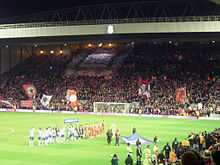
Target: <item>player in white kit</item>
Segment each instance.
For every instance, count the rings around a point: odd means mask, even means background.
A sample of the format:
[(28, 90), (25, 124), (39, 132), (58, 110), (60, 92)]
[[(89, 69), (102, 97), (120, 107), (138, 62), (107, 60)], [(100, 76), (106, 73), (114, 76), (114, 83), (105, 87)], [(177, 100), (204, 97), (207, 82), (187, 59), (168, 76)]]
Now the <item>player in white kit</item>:
[(78, 133), (76, 128), (74, 127), (72, 127), (73, 134), (74, 140), (75, 142), (78, 138)]
[(38, 130), (38, 146), (42, 145), (43, 138), (42, 133), (42, 129), (40, 127)]
[(46, 144), (46, 139), (45, 130), (42, 129), (42, 144)]
[(66, 142), (65, 141), (65, 128), (61, 128), (60, 131), (60, 138), (62, 143)]
[(52, 131), (50, 127), (48, 129), (48, 136), (49, 134), (48, 143), (51, 144), (52, 144)]
[(32, 127), (29, 131), (29, 146), (34, 146), (34, 133), (35, 129)]
[(49, 135), (48, 128), (46, 128), (45, 133), (45, 145), (48, 145), (49, 143)]
[(66, 130), (67, 134), (66, 132), (66, 141), (69, 142), (71, 138), (71, 132), (70, 127), (67, 127)]
[(52, 143), (55, 143), (56, 141), (56, 132), (55, 128), (52, 128)]

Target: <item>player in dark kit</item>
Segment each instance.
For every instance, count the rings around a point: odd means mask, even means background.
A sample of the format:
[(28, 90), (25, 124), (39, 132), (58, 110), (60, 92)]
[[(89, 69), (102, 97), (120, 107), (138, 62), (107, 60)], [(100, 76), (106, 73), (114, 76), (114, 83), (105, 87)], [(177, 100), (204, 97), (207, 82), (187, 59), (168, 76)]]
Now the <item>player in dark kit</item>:
[(113, 134), (111, 129), (109, 129), (106, 134), (107, 138), (107, 142), (110, 146), (111, 143)]

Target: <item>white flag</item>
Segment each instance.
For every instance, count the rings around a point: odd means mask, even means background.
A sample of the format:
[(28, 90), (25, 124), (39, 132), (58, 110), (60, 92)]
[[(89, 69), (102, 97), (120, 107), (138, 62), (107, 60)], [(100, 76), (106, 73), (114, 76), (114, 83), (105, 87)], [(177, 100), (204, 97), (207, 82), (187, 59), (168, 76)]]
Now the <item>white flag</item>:
[(0, 98), (0, 103), (4, 104), (8, 106), (13, 107), (13, 106), (10, 102), (6, 100), (1, 100)]
[(143, 95), (146, 90), (146, 86), (147, 85), (143, 84), (139, 87), (138, 92), (139, 95)]
[(145, 97), (150, 98), (151, 97), (150, 92), (146, 90), (143, 94), (143, 96), (147, 96)]
[(148, 85), (148, 91), (152, 90), (151, 89), (150, 82)]
[(150, 84), (148, 84), (147, 88), (145, 84), (142, 84), (138, 90), (138, 95), (143, 96), (147, 96), (145, 97), (150, 98), (151, 97), (150, 92)]
[(198, 110), (202, 110), (203, 106), (203, 104), (201, 103), (202, 102), (198, 103), (197, 107), (198, 105)]
[(52, 95), (44, 95), (44, 93), (41, 99), (41, 103), (44, 107), (48, 107), (52, 98)]

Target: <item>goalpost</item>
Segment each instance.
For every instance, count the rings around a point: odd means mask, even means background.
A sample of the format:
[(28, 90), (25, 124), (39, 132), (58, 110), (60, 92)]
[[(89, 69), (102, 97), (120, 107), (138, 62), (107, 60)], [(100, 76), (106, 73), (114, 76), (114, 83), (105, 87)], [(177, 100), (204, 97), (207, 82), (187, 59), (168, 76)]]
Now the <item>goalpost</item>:
[(93, 110), (94, 112), (105, 113), (129, 113), (130, 105), (129, 103), (123, 103), (107, 102), (94, 102), (93, 105)]

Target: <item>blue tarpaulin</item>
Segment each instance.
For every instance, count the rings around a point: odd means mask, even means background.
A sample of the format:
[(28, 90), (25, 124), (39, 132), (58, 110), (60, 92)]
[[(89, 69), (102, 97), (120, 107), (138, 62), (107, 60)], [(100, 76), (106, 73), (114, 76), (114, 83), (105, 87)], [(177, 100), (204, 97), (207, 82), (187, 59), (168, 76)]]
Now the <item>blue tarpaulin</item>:
[(153, 144), (153, 141), (146, 139), (140, 136), (136, 133), (134, 134), (130, 135), (132, 136), (126, 137), (122, 137), (122, 140), (126, 143), (130, 143), (132, 145), (136, 145), (136, 141), (137, 143), (138, 139), (141, 144), (145, 144), (148, 145)]

